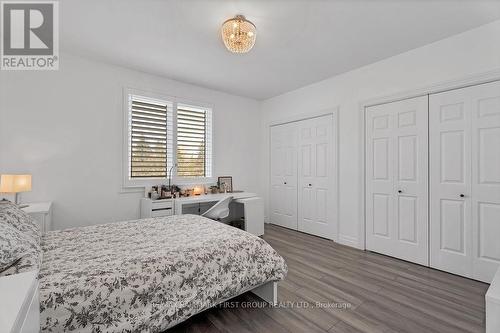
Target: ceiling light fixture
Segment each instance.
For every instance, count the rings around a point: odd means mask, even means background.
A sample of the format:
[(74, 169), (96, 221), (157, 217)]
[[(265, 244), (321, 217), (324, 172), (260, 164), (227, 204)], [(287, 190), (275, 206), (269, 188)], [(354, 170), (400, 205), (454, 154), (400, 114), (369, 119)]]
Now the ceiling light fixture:
[(234, 53), (246, 53), (251, 50), (255, 43), (256, 37), (256, 28), (254, 24), (246, 19), (243, 15), (236, 15), (235, 17), (224, 22), (222, 26), (221, 33), (223, 41), (225, 45), (228, 50)]

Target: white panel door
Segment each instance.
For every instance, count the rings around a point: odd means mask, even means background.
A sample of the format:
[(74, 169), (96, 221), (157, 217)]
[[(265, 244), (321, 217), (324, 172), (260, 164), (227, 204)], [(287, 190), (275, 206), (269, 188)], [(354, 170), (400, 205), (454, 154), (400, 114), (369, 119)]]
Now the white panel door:
[(333, 164), (333, 115), (328, 115), (298, 122), (299, 145), (298, 146), (298, 230), (304, 232), (330, 239), (335, 239), (335, 231), (333, 206), (333, 174), (335, 171)]
[(450, 91), (430, 96), (431, 198), (430, 222), (431, 238), (430, 246), (431, 252), (431, 266), (440, 269), (490, 283), (500, 261), (500, 82), (494, 82)]
[(428, 100), (425, 96), (366, 108), (366, 249), (425, 265), (428, 264), (428, 130)]
[(473, 262), (472, 278), (490, 283), (496, 271), (500, 265), (500, 81), (469, 88), (471, 100), (472, 150), (472, 198)]
[(297, 230), (297, 132), (297, 126), (294, 122), (288, 124), (280, 125), (271, 127), (271, 178), (270, 201), (270, 219), (271, 223)]
[(429, 106), (430, 168), (430, 266), (453, 273), (470, 277), (472, 272), (472, 234), (471, 211), (471, 150), (470, 139), (471, 125), (470, 100), (461, 89), (438, 94), (430, 95)]

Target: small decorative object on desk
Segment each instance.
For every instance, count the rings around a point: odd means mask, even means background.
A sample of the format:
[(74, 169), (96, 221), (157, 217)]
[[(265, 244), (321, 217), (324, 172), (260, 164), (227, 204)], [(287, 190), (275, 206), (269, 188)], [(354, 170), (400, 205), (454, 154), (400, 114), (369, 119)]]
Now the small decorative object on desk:
[(154, 200), (158, 200), (160, 196), (158, 192), (153, 190), (151, 193), (151, 199)]
[(146, 190), (146, 196), (144, 196), (153, 200), (165, 199), (169, 199), (172, 198), (173, 194), (172, 187), (170, 189), (165, 185), (156, 185), (158, 186), (153, 186), (148, 190)]
[(204, 192), (202, 187), (196, 186), (195, 188), (194, 186), (193, 193), (195, 195), (200, 195)]
[(225, 191), (222, 192), (232, 192), (233, 188), (232, 180), (232, 176), (220, 176), (222, 177), (218, 177), (218, 184), (220, 189), (224, 189)]

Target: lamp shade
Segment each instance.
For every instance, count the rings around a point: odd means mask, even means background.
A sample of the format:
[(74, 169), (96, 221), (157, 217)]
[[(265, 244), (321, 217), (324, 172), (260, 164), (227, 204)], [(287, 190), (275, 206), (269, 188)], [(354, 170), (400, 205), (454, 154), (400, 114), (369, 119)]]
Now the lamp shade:
[(31, 182), (32, 184), (32, 179), (31, 175), (25, 175), (1, 175), (0, 180), (0, 193), (15, 193), (31, 191), (32, 187)]

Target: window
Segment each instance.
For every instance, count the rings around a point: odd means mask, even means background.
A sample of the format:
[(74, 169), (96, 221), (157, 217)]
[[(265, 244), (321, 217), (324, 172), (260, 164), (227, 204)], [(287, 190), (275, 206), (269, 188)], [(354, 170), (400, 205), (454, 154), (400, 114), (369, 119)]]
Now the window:
[[(203, 182), (212, 176), (212, 122), (211, 109), (202, 106), (172, 102), (173, 98), (167, 99), (152, 97), (148, 94), (135, 94), (127, 90), (126, 99), (127, 110), (126, 125), (126, 149), (124, 153), (127, 158), (124, 164), (124, 186), (146, 186), (156, 184), (169, 178), (171, 169), (173, 181), (177, 183), (196, 182)], [(171, 167), (177, 164), (177, 169)]]
[(197, 107), (179, 104), (177, 106), (177, 175), (180, 177), (187, 177), (191, 178), (202, 177), (211, 177), (210, 162), (211, 149), (210, 120), (211, 118), (209, 109), (204, 109)]
[(167, 112), (171, 107), (167, 102), (138, 96), (130, 95), (130, 114), (129, 131), (130, 135), (129, 150), (129, 159), (130, 163), (129, 174), (130, 179), (139, 178), (167, 178), (167, 168), (173, 164), (168, 163), (172, 155), (172, 145), (167, 134), (169, 125), (171, 125), (172, 112)]

